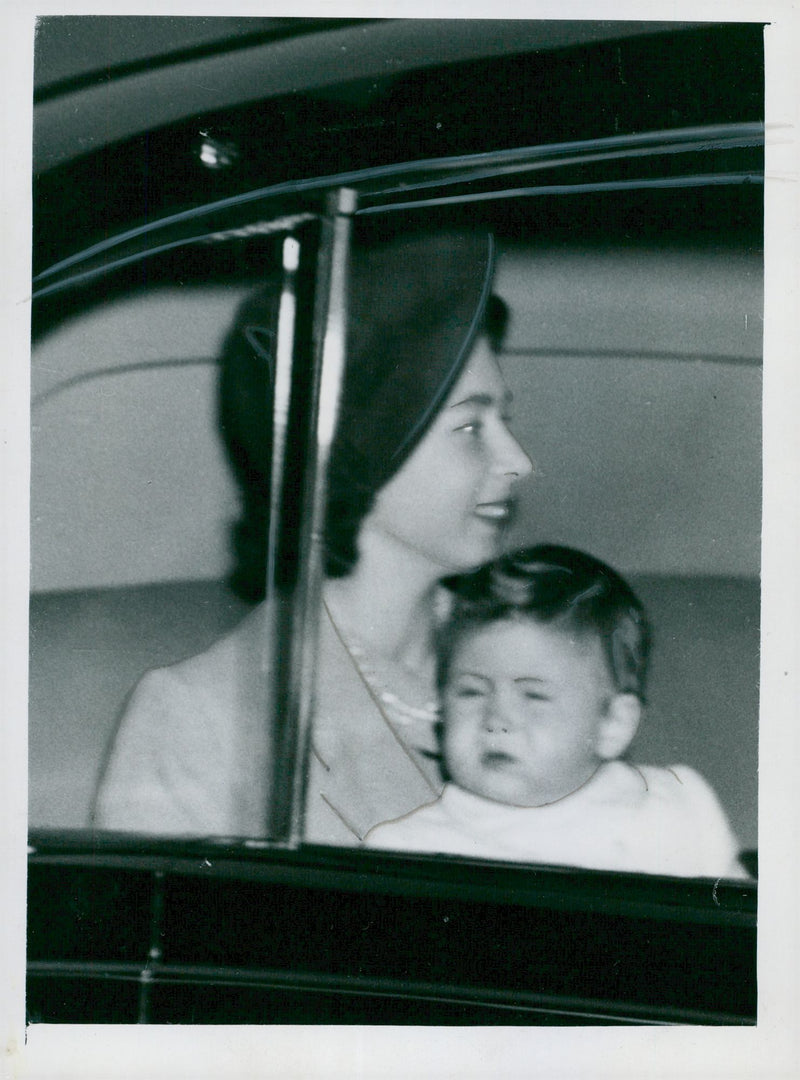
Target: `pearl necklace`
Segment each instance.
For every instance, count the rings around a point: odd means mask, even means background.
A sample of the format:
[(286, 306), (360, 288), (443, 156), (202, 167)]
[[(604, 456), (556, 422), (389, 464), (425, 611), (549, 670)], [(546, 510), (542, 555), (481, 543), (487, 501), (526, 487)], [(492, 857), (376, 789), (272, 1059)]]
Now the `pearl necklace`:
[(431, 725), (439, 719), (440, 709), (437, 700), (431, 700), (420, 706), (411, 705), (393, 691), (389, 690), (381, 680), (364, 646), (350, 635), (346, 635), (334, 619), (326, 603), (325, 607), (331, 623), (338, 637), (348, 654), (356, 670), (381, 709), (385, 708), (391, 711), (393, 721), (405, 725), (415, 722), (424, 722)]
[(424, 721), (432, 724), (438, 720), (441, 711), (437, 701), (431, 700), (420, 706), (411, 705), (394, 692), (386, 688), (380, 680), (363, 646), (351, 640), (345, 641), (346, 647), (362, 676), (383, 704), (392, 711), (393, 716), (399, 723), (406, 724), (416, 721)]

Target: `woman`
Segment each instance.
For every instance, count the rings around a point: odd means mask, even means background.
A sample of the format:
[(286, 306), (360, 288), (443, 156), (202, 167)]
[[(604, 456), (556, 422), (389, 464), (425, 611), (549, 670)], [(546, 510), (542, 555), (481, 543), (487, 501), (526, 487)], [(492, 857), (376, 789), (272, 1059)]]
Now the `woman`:
[[(472, 569), (498, 553), (511, 514), (514, 485), (530, 471), (530, 463), (507, 427), (509, 397), (494, 356), (506, 324), (504, 304), (490, 296), (494, 252), (488, 235), (443, 234), (406, 238), (354, 251), (347, 365), (339, 423), (331, 455), (326, 526), (326, 579), (317, 671), (318, 683), (306, 811), (306, 838), (317, 843), (355, 844), (378, 822), (397, 817), (438, 796), (441, 786), (434, 732), (436, 716), (432, 639), (443, 601), (441, 578)], [(204, 654), (145, 676), (135, 690), (119, 728), (97, 799), (95, 819), (99, 827), (171, 834), (258, 836), (266, 797), (262, 754), (264, 690), (270, 675), (263, 662), (264, 605)], [(268, 493), (269, 462), (263, 417), (269, 387), (268, 360), (276, 307), (276, 290), (269, 289), (243, 309), (227, 345), (222, 382), (222, 425), (243, 491), (249, 525), (239, 530), (240, 554), (260, 550)]]

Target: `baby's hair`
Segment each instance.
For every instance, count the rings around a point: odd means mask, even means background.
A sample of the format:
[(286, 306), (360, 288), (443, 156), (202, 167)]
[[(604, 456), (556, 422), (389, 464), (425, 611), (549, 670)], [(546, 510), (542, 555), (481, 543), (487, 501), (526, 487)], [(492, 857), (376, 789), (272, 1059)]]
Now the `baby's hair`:
[(471, 573), (450, 579), (447, 584), (454, 594), (452, 613), (439, 634), (437, 677), (440, 692), (446, 686), (450, 665), (457, 643), (465, 634), (497, 621), (527, 619), (580, 635), (594, 634), (599, 640), (617, 693), (633, 693), (644, 703), (647, 668), (652, 634), (643, 606), (631, 587), (617, 572), (599, 560), (578, 550), (556, 545), (539, 545), (507, 554)]

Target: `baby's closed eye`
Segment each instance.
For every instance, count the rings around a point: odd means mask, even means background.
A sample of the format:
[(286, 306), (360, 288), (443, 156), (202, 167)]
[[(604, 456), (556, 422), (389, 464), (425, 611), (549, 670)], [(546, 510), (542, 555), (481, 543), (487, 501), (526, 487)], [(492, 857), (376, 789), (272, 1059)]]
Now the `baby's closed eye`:
[(454, 694), (460, 698), (475, 698), (485, 696), (488, 692), (487, 688), (474, 685), (464, 685), (455, 687)]

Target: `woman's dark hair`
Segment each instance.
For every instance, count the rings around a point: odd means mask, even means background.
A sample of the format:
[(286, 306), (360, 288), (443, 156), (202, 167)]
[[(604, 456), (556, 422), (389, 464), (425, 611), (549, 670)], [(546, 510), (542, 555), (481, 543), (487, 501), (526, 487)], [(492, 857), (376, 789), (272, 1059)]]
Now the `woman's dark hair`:
[[(325, 571), (328, 577), (346, 577), (358, 560), (357, 539), (360, 526), (378, 491), (401, 467), (428, 428), (455, 383), (478, 335), (485, 334), (495, 352), (500, 349), (509, 316), (505, 303), (489, 293), (494, 264), (493, 243), (487, 233), (416, 234), (386, 243), (354, 247), (348, 315), (348, 354), (338, 423), (329, 461), (325, 535)], [(225, 340), (220, 363), (219, 423), (242, 499), (242, 515), (234, 530), (235, 565), (230, 584), (239, 595), (255, 601), (264, 595), (271, 464), (272, 368), (280, 282), (272, 280), (243, 303)]]
[(440, 691), (446, 685), (451, 661), (458, 643), (465, 634), (493, 622), (512, 619), (528, 619), (579, 635), (595, 635), (600, 642), (616, 692), (634, 694), (644, 703), (651, 633), (644, 607), (629, 584), (612, 568), (590, 555), (572, 548), (554, 545), (538, 545), (507, 554), (471, 573), (450, 579), (447, 584), (454, 594), (451, 616), (442, 628), (437, 650), (438, 662), (437, 678)]

